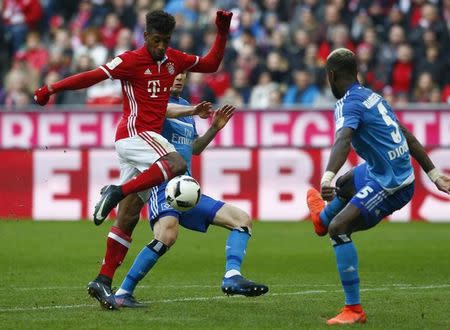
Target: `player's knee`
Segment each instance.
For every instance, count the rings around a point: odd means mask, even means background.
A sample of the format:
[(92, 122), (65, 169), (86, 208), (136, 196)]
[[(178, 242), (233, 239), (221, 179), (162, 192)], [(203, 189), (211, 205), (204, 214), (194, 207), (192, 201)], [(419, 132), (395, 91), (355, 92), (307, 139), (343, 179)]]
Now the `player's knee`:
[(246, 212), (242, 212), (239, 217), (238, 222), (238, 226), (244, 228), (242, 227), (246, 227), (250, 229), (251, 231), (252, 225), (252, 220), (250, 216)]
[(170, 247), (174, 245), (178, 237), (178, 224), (165, 224), (163, 228), (161, 228), (155, 236), (155, 240), (156, 239), (162, 242), (168, 247)]
[(343, 226), (341, 220), (340, 222), (338, 217), (337, 215), (331, 222), (328, 227), (328, 233), (330, 237), (339, 236), (337, 235), (347, 234), (345, 226)]
[(172, 172), (174, 176), (182, 175), (186, 172), (187, 168), (187, 163), (179, 153), (174, 152), (167, 155), (166, 156), (166, 161), (167, 159), (169, 165)]

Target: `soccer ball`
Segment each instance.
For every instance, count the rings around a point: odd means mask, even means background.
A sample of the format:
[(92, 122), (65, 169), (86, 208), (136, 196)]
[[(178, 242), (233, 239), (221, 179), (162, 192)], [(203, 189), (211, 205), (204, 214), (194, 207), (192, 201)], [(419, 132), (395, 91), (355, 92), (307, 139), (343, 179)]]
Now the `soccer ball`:
[(196, 206), (199, 201), (201, 194), (201, 190), (199, 184), (196, 180), (191, 177), (187, 175), (182, 175), (174, 178), (170, 180), (167, 184), (165, 191), (166, 201), (170, 206), (179, 211), (187, 211), (191, 209)]

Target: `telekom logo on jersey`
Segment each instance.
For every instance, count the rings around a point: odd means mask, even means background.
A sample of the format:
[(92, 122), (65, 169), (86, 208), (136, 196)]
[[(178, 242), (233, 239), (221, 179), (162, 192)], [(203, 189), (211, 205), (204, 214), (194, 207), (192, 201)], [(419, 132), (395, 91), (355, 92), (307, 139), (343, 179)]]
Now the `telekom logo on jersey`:
[(167, 92), (168, 91), (168, 87), (160, 88), (160, 80), (149, 80), (148, 83), (148, 91), (150, 94), (150, 98), (156, 98), (158, 97), (157, 93), (161, 92), (161, 88), (162, 90), (163, 92)]

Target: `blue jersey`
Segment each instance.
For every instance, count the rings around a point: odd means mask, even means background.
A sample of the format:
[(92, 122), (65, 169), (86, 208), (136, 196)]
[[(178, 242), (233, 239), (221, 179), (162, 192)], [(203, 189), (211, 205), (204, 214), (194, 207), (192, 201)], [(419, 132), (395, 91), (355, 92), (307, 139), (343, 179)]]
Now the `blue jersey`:
[(358, 84), (353, 84), (341, 100), (337, 101), (335, 108), (336, 131), (344, 127), (348, 127), (354, 130), (352, 144), (357, 154), (367, 162), (367, 175), (387, 191), (395, 191), (410, 184), (414, 181), (414, 173), (411, 163), (409, 151), (406, 139), (399, 126), (398, 121), (389, 104), (378, 94)]
[[(194, 120), (192, 116), (184, 116), (186, 117), (174, 118), (166, 118), (163, 125), (162, 134), (169, 142), (173, 144), (177, 152), (183, 157), (187, 164), (187, 174), (191, 175), (192, 146), (193, 141), (198, 137)], [(173, 103), (181, 105), (190, 105), (188, 101), (180, 97), (176, 98), (171, 96), (169, 99), (169, 103)]]

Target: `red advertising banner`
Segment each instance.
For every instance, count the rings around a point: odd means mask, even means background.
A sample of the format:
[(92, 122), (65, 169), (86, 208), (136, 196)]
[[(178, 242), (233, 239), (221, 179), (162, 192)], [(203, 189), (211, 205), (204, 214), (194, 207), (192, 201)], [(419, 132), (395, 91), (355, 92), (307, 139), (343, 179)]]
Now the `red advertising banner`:
[[(305, 201), (307, 188), (318, 185), (329, 154), (329, 149), (271, 148), (217, 148), (205, 151), (201, 156), (194, 158), (193, 167), (193, 176), (199, 179), (204, 193), (237, 205), (250, 213), (252, 217), (263, 221), (268, 220), (298, 221), (309, 216)], [(36, 220), (75, 220), (89, 218), (97, 201), (100, 188), (105, 184), (117, 181), (119, 170), (115, 152), (109, 149), (61, 150), (36, 150), (31, 151), (21, 150), (0, 150), (0, 183), (0, 219), (32, 218)], [(416, 191), (411, 203), (390, 217), (391, 221), (426, 220), (433, 222), (450, 221), (449, 197), (437, 191), (426, 175), (416, 167)], [(450, 174), (450, 148), (437, 148), (428, 150), (437, 167)], [(343, 170), (347, 170), (358, 163), (358, 159), (353, 153)]]
[[(83, 147), (112, 148), (114, 143), (115, 128), (121, 116), (120, 112), (28, 112), (14, 113), (0, 112), (0, 149), (24, 148), (76, 148)], [(271, 147), (275, 146), (288, 147), (328, 147), (332, 144), (334, 135), (334, 124), (333, 113), (329, 111), (312, 110), (304, 111), (271, 110), (262, 112), (237, 112), (228, 124), (212, 143), (213, 146), (234, 147)], [(446, 110), (408, 111), (397, 111), (398, 119), (425, 145), (431, 147), (450, 147), (450, 110)], [(197, 119), (197, 127), (200, 133), (204, 132), (209, 126), (208, 120)]]

